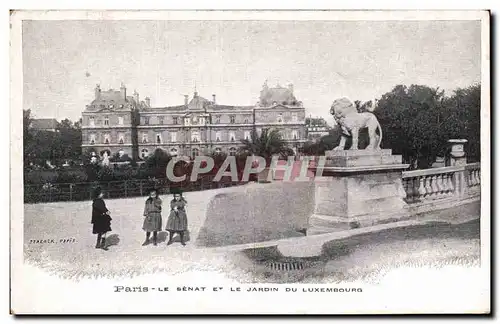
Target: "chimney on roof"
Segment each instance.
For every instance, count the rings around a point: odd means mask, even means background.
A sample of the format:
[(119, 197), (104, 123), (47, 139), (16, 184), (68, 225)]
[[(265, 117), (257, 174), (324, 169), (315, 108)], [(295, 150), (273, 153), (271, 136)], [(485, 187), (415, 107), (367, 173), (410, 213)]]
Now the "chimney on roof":
[(216, 94), (213, 94), (212, 96), (213, 100), (212, 100), (215, 105), (216, 101)]
[(145, 97), (145, 101), (147, 106), (150, 107), (151, 107), (150, 102), (150, 98), (149, 97)]
[(288, 83), (288, 88), (293, 95), (294, 88), (292, 83), (290, 83), (289, 85)]
[(123, 85), (123, 81), (121, 84), (120, 91), (121, 96), (123, 100), (126, 100), (126, 88), (124, 84)]
[(137, 104), (139, 104), (139, 94), (135, 89), (134, 91), (134, 98)]
[(188, 103), (188, 95), (184, 95), (184, 103), (187, 107)]
[(100, 99), (101, 93), (101, 89), (99, 84), (97, 84), (95, 88), (95, 99)]

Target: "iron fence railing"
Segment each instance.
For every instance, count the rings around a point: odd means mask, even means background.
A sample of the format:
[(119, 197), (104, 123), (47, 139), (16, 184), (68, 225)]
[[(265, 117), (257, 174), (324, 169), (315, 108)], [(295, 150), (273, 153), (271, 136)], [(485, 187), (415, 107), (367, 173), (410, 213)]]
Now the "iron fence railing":
[(93, 191), (95, 187), (99, 186), (103, 189), (104, 197), (109, 199), (144, 196), (148, 194), (151, 189), (156, 188), (160, 191), (160, 194), (169, 194), (174, 189), (180, 189), (184, 192), (193, 191), (197, 191), (220, 188), (236, 186), (245, 184), (247, 182), (234, 182), (229, 178), (225, 179), (223, 178), (217, 182), (213, 181), (213, 177), (203, 177), (194, 182), (187, 181), (175, 183), (164, 180), (150, 180), (146, 179), (102, 182), (62, 183), (27, 185), (24, 186), (24, 203), (42, 203), (64, 201), (76, 201), (91, 200)]

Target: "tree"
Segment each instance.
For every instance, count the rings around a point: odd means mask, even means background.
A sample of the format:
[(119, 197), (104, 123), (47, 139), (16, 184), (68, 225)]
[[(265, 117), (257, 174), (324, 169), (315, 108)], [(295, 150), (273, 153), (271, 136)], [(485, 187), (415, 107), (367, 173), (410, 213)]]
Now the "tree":
[(405, 162), (410, 164), (412, 168), (428, 168), (434, 162), (436, 157), (445, 155), (448, 147), (447, 140), (453, 138), (466, 138), (469, 142), (470, 156), (473, 160), (479, 157), (480, 140), (479, 139), (480, 85), (474, 85), (465, 89), (457, 89), (451, 97), (445, 97), (444, 91), (422, 85), (413, 85), (409, 87), (402, 85), (398, 85), (391, 91), (382, 96), (374, 112), (379, 120), (383, 131), (382, 147), (391, 148), (397, 154), (402, 154)]
[(23, 132), (24, 160), (24, 164), (25, 166), (29, 165), (30, 162), (32, 162), (34, 152), (33, 137), (32, 132), (31, 134), (30, 128), (32, 120), (31, 114), (31, 110), (27, 109), (29, 110), (23, 110)]
[(442, 132), (444, 139), (461, 138), (469, 140), (466, 146), (468, 161), (473, 162), (480, 161), (480, 132), (481, 88), (480, 84), (475, 84), (465, 88), (459, 88), (454, 91), (452, 96), (443, 100), (441, 113), (438, 118), (439, 118), (438, 124)]
[(81, 144), (82, 138), (81, 131), (81, 127), (79, 122), (72, 123), (69, 119), (65, 119), (58, 123), (57, 128), (58, 132), (56, 138), (56, 144), (60, 149), (58, 158), (62, 159), (77, 160), (81, 155)]
[(30, 110), (23, 110), (23, 137), (24, 161), (25, 165), (35, 164), (40, 165), (45, 165), (45, 161), (49, 160), (53, 163), (58, 164), (62, 164), (67, 160), (74, 161), (80, 159), (81, 155), (81, 123), (78, 122), (74, 124), (68, 119), (63, 120), (57, 124), (56, 132), (31, 129), (30, 126), (33, 119)]
[(239, 154), (245, 154), (263, 157), (266, 161), (267, 166), (275, 154), (283, 158), (294, 154), (293, 150), (287, 146), (278, 129), (263, 129), (259, 137), (256, 131), (253, 131), (250, 139), (245, 139), (240, 142), (244, 145), (239, 150)]
[(159, 148), (157, 148), (152, 155), (148, 157), (145, 163), (146, 168), (150, 171), (153, 176), (157, 178), (166, 178), (166, 168), (168, 164), (172, 158), (167, 152)]

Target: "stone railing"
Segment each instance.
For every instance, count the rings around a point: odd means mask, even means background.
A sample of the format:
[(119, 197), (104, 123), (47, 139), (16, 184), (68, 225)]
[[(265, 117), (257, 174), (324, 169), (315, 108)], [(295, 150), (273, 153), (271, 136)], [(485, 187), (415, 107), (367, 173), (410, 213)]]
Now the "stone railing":
[(473, 163), (462, 166), (450, 166), (446, 167), (411, 171), (403, 172), (402, 176), (403, 180), (403, 185), (406, 194), (405, 201), (409, 204), (419, 203), (441, 199), (452, 198), (466, 198), (466, 196), (475, 196), (480, 190), (480, 163)]
[(470, 163), (472, 164), (467, 164), (465, 167), (465, 176), (467, 184), (468, 190), (470, 190), (475, 191), (480, 189), (481, 178), (480, 169), (480, 163)]

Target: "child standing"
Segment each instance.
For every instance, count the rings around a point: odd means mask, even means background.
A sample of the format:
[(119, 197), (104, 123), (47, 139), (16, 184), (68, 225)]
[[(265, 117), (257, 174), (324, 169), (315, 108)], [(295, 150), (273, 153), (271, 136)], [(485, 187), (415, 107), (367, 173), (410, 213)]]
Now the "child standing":
[(173, 199), (170, 204), (171, 210), (168, 219), (166, 229), (169, 233), (169, 240), (167, 245), (173, 244), (173, 235), (177, 232), (180, 236), (181, 243), (184, 247), (186, 244), (184, 240), (184, 234), (187, 229), (187, 216), (185, 208), (188, 202), (183, 198), (182, 193), (175, 193)]
[(97, 234), (97, 242), (95, 248), (99, 248), (105, 250), (109, 250), (106, 246), (106, 233), (112, 230), (110, 226), (112, 219), (103, 199), (102, 200), (103, 194), (101, 188), (97, 187), (94, 191), (94, 198), (92, 208), (92, 217), (91, 222), (93, 225), (93, 234)]
[(146, 233), (146, 240), (142, 245), (144, 246), (150, 244), (150, 237), (151, 231), (153, 234), (153, 245), (156, 246), (157, 244), (157, 235), (158, 231), (161, 231), (162, 225), (162, 219), (161, 215), (162, 205), (162, 200), (158, 197), (158, 193), (157, 189), (152, 189), (149, 196), (145, 203), (144, 214), (145, 220), (144, 218), (143, 229)]

